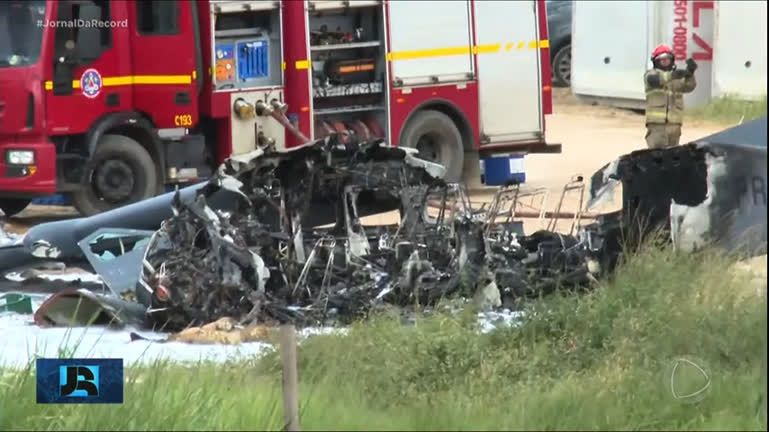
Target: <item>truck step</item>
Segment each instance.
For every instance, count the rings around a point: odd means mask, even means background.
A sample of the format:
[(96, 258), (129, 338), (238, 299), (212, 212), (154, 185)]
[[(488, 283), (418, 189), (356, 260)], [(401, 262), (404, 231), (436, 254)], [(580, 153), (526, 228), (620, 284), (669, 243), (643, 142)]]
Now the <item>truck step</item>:
[[(57, 194), (53, 195), (47, 196), (37, 198), (32, 200), (31, 203), (32, 205), (55, 206), (70, 206), (72, 205), (71, 201), (67, 195), (63, 194)], [(171, 192), (175, 190), (175, 185), (167, 185), (166, 188), (166, 192)], [(185, 183), (184, 185), (180, 185), (180, 187), (185, 187), (190, 185)]]
[(36, 198), (30, 203), (33, 205), (56, 206), (70, 206), (71, 204), (69, 197), (63, 194), (57, 194), (48, 196)]

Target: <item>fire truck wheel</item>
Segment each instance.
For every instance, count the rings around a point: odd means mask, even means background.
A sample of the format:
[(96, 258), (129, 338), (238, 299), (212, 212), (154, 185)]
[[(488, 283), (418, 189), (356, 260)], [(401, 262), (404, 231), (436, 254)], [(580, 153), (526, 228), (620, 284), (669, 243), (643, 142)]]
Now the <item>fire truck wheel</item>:
[(569, 87), (571, 84), (571, 47), (569, 43), (561, 48), (559, 50), (554, 56), (552, 65), (555, 84), (561, 87)]
[(72, 194), (72, 202), (74, 206), (82, 215), (89, 216), (155, 196), (157, 191), (157, 176), (154, 163), (149, 153), (136, 141), (128, 137), (120, 135), (104, 135), (99, 144), (87, 167), (88, 171), (88, 182), (86, 186)]
[(446, 115), (438, 111), (430, 110), (425, 110), (416, 113), (407, 123), (401, 135), (401, 145), (417, 149), (420, 158), (441, 164), (446, 168), (445, 180), (451, 182), (457, 182), (461, 180), (464, 160), (464, 150), (461, 134), (454, 122)]
[(27, 199), (5, 198), (7, 199), (0, 199), (0, 212), (3, 216), (8, 218), (13, 216), (23, 211), (29, 204), (32, 201)]

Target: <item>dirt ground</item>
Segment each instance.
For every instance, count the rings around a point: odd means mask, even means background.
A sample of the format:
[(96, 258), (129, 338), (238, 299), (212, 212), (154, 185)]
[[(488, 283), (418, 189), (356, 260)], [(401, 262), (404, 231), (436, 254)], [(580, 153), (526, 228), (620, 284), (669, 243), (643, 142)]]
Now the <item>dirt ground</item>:
[[(549, 210), (554, 208), (564, 185), (577, 175), (582, 175), (587, 183), (592, 174), (606, 164), (621, 155), (645, 147), (644, 116), (631, 111), (600, 106), (593, 106), (580, 103), (572, 96), (569, 89), (554, 89), (554, 113), (546, 118), (546, 138), (549, 143), (562, 143), (562, 154), (527, 155), (524, 160), (526, 175), (525, 189), (547, 188), (549, 195), (544, 207)], [(18, 216), (5, 221), (4, 229), (9, 232), (20, 233), (39, 223), (78, 216), (74, 209), (67, 207), (43, 206), (31, 206)], [(699, 123), (695, 124), (684, 124), (681, 140), (684, 143), (724, 129), (723, 125)], [(397, 222), (397, 212), (363, 218), (364, 225)], [(473, 189), (471, 196), (472, 202), (488, 202), (494, 195), (488, 191)], [(564, 204), (563, 211), (573, 211), (578, 208), (579, 196), (570, 194)], [(541, 221), (525, 220), (526, 232), (542, 228), (547, 224)], [(570, 221), (561, 221), (558, 225), (558, 231), (568, 230)], [(466, 168), (468, 178), (474, 171)], [(465, 164), (471, 167), (474, 161)]]
[[(581, 174), (587, 178), (604, 165), (621, 155), (640, 149), (646, 148), (644, 116), (631, 111), (600, 106), (592, 106), (578, 103), (567, 89), (555, 89), (554, 98), (554, 113), (546, 119), (546, 138), (548, 142), (561, 143), (563, 147), (563, 153), (559, 155), (530, 155), (525, 158), (527, 184), (558, 189), (574, 174)], [(685, 143), (724, 129), (722, 125), (685, 123), (682, 132), (681, 143)]]

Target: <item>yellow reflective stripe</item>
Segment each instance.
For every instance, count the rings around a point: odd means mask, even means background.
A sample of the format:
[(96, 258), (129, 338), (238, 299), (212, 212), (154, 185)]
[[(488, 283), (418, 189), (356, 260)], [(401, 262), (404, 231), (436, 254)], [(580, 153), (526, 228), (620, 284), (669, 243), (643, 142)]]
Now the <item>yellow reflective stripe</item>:
[(511, 51), (514, 46), (519, 50), (524, 48), (533, 49), (542, 49), (549, 48), (549, 40), (532, 40), (530, 41), (524, 41), (500, 43), (469, 46), (461, 46), (416, 50), (392, 52), (387, 53), (387, 61), (419, 59), (426, 58), (444, 57), (460, 55), (477, 54), (489, 54), (502, 52), (504, 47), (504, 51)]
[(471, 46), (462, 46), (460, 47), (452, 47), (429, 49), (394, 52), (387, 53), (387, 59), (391, 61), (398, 60), (404, 60), (437, 57), (442, 57), (460, 55), (467, 55), (471, 53)]
[(654, 122), (665, 123), (669, 120), (668, 119), (665, 113), (647, 111), (646, 116), (646, 118), (645, 116), (647, 122)]
[(648, 95), (653, 95), (658, 94), (667, 95), (668, 92), (666, 90), (662, 89), (649, 89), (651, 90), (647, 90), (646, 93)]
[(117, 77), (105, 77), (103, 80), (105, 86), (111, 86), (137, 84), (190, 84), (192, 80), (190, 75), (141, 75), (137, 76)]
[(487, 44), (485, 45), (478, 45), (473, 47), (473, 54), (481, 54), (492, 53), (497, 52), (501, 50), (502, 44)]
[(647, 110), (646, 113), (646, 117), (648, 118), (652, 118), (665, 119), (666, 117), (666, 113), (665, 111)]
[(295, 66), (297, 70), (301, 70), (308, 69), (310, 64), (309, 60), (300, 60), (295, 62)]
[[(187, 84), (191, 84), (193, 79), (191, 75), (137, 75), (133, 76), (103, 77), (103, 87), (121, 86), (126, 85), (164, 85)], [(46, 81), (44, 84), (46, 90), (53, 90), (53, 81)], [(72, 85), (72, 89), (80, 89), (80, 80), (73, 80)]]

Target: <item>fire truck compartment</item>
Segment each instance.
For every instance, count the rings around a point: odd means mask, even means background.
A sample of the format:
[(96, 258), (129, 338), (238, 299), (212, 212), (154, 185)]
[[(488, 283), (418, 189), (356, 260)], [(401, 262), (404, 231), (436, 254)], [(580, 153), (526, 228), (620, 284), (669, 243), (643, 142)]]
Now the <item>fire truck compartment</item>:
[[(255, 150), (258, 143), (266, 139), (274, 139), (276, 149), (285, 150), (285, 131), (282, 125), (269, 116), (257, 116), (250, 118), (240, 118), (233, 116), (231, 120), (232, 155), (240, 155), (249, 153)], [(235, 106), (238, 98), (254, 106), (260, 101), (267, 105), (273, 100), (282, 102), (284, 98), (283, 91), (279, 89), (268, 89), (243, 92), (234, 92), (230, 94), (230, 105)]]
[(312, 72), (312, 110), (314, 119), (313, 134), (316, 138), (332, 133), (341, 132), (353, 139), (363, 140), (373, 137), (387, 138), (388, 123), (387, 108), (388, 99), (387, 84), (386, 32), (383, 6), (381, 2), (350, 2), (348, 7), (334, 8), (335, 2), (314, 3), (309, 12), (310, 49)]
[[(465, 81), (474, 78), (474, 65), (471, 47), (472, 39), (470, 5), (470, 1), (449, 1), (438, 4), (433, 1), (412, 0), (408, 1), (394, 1), (389, 4), (390, 45), (393, 80), (405, 86), (441, 82)], [(475, 2), (479, 3), (489, 3), (491, 7), (503, 7), (505, 2)], [(505, 27), (512, 27), (511, 23)]]
[(282, 62), (280, 9), (276, 7), (257, 10), (229, 9), (212, 2), (211, 9), (212, 19), (215, 23), (214, 44), (212, 63), (215, 69), (216, 90), (221, 90), (278, 86), (282, 85)]
[(531, 73), (531, 71), (541, 71), (540, 54), (538, 47), (539, 33), (536, 16), (536, 1), (492, 2), (475, 2), (476, 42), (479, 46), (499, 46), (499, 52), (478, 55), (478, 72), (481, 132), (487, 138), (480, 144), (489, 145), (505, 142), (538, 141), (543, 133), (542, 114), (542, 90), (541, 73)]

